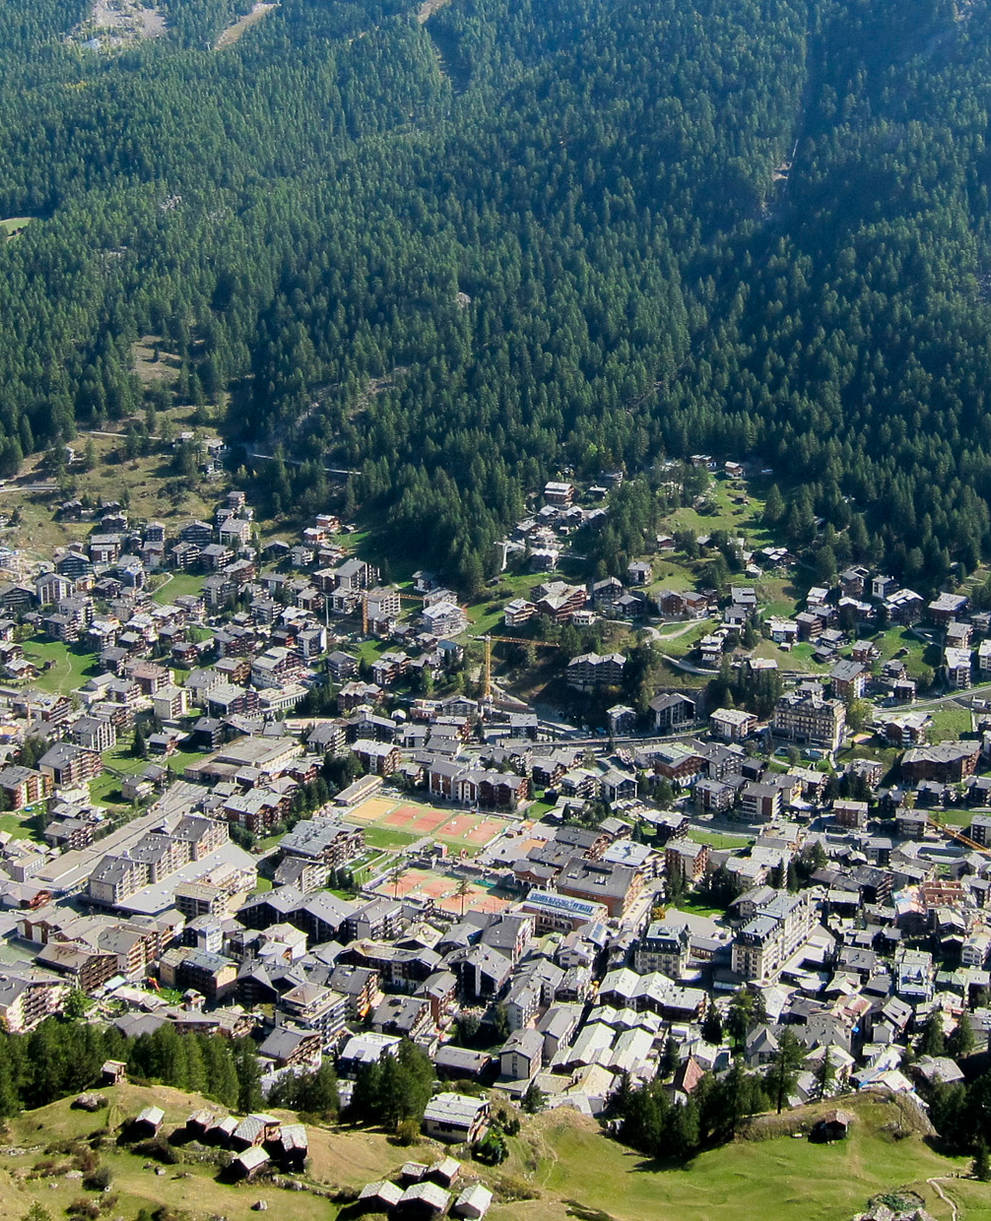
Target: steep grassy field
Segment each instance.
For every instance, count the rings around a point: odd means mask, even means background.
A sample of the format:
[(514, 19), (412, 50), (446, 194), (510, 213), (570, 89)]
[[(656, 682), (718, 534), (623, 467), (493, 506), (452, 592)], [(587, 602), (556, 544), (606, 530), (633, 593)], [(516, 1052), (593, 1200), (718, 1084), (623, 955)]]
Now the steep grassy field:
[[(823, 1147), (791, 1133), (807, 1131), (824, 1104), (757, 1120), (749, 1138), (704, 1154), (682, 1170), (658, 1166), (603, 1135), (595, 1123), (565, 1108), (526, 1120), (519, 1136), (511, 1140), (511, 1160), (493, 1171), (468, 1163), (466, 1168), (497, 1190), (492, 1221), (562, 1221), (570, 1216), (590, 1221), (677, 1221), (761, 1217), (829, 1221), (854, 1216), (874, 1194), (910, 1189), (922, 1197), (935, 1219), (949, 1221), (953, 1211), (927, 1180), (937, 1179), (967, 1221), (991, 1218), (991, 1189), (966, 1178), (966, 1162), (940, 1156), (924, 1142), (924, 1124), (908, 1105), (872, 1095), (843, 1100), (857, 1117), (850, 1139)], [(0, 1221), (18, 1221), (36, 1201), (55, 1218), (81, 1197), (99, 1203), (116, 1196), (106, 1216), (134, 1217), (142, 1207), (154, 1210), (164, 1201), (196, 1221), (223, 1215), (230, 1221), (248, 1221), (257, 1199), (300, 1221), (333, 1218), (339, 1209), (328, 1199), (305, 1191), (288, 1194), (264, 1182), (233, 1187), (217, 1181), (215, 1166), (196, 1164), (161, 1166), (116, 1144), (115, 1127), (152, 1102), (166, 1110), (166, 1133), (204, 1102), (199, 1097), (163, 1087), (125, 1085), (107, 1091), (112, 1106), (95, 1114), (76, 1111), (67, 1099), (10, 1121), (0, 1149)], [(441, 1147), (427, 1140), (408, 1150), (395, 1146), (382, 1132), (310, 1126), (309, 1184), (321, 1188), (356, 1187), (395, 1171), (408, 1158), (430, 1162)], [(113, 1174), (107, 1195), (84, 1190), (65, 1141), (86, 1140)]]

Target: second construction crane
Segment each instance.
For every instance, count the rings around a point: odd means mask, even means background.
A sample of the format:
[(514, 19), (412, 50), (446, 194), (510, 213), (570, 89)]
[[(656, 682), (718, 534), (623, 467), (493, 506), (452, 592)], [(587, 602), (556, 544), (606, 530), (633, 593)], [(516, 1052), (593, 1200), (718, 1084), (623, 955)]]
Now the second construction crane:
[(490, 703), (492, 694), (492, 676), (491, 672), (492, 652), (492, 642), (507, 643), (546, 649), (559, 649), (559, 643), (530, 638), (512, 637), (486, 634), (482, 638), (485, 650), (484, 657), (484, 677), (483, 692), (485, 701)]

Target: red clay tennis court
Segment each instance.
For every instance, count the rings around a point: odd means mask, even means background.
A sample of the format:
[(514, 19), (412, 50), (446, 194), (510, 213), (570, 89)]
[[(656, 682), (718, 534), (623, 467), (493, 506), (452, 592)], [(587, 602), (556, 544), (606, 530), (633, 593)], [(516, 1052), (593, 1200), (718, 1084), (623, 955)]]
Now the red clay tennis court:
[(379, 797), (367, 799), (347, 815), (353, 821), (362, 825), (380, 826), (416, 837), (431, 837), (455, 844), (465, 845), (471, 848), (479, 848), (487, 844), (508, 826), (506, 820), (495, 815), (454, 809), (445, 809), (407, 801), (401, 804)]
[(507, 906), (509, 900), (495, 896), (490, 889), (472, 882), (463, 898), (458, 892), (459, 878), (430, 869), (410, 868), (395, 878), (387, 879), (379, 889), (381, 893), (401, 898), (416, 896), (432, 899), (438, 907), (454, 914), (460, 914), (463, 905), (465, 910), (492, 912), (500, 911)]

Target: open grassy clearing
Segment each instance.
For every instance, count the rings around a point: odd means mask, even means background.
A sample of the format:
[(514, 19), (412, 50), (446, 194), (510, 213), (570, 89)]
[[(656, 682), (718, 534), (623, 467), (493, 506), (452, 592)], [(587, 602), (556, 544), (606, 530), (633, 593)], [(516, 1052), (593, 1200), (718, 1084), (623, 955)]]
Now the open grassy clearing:
[(181, 370), (182, 360), (178, 354), (168, 351), (159, 338), (153, 335), (146, 335), (133, 344), (132, 351), (134, 371), (142, 385), (172, 384), (177, 381)]
[(127, 735), (102, 755), (106, 770), (101, 775), (90, 781), (89, 788), (91, 799), (98, 804), (129, 808), (132, 804), (124, 800), (120, 788), (122, 775), (137, 775), (153, 762), (170, 768), (176, 776), (180, 776), (189, 763), (198, 761), (205, 757), (207, 752), (178, 751), (167, 757), (150, 754), (145, 758), (132, 754), (131, 735)]
[(119, 778), (108, 772), (103, 773), (88, 782), (88, 789), (91, 801), (94, 805), (106, 807), (123, 807), (127, 805), (123, 798), (120, 787), (121, 782)]
[(811, 673), (823, 673), (829, 668), (815, 661), (813, 657), (813, 646), (807, 643), (798, 644), (789, 650), (783, 650), (770, 640), (762, 639), (757, 644), (754, 650), (755, 656), (776, 661), (781, 670), (805, 671)]
[(67, 693), (83, 685), (87, 678), (100, 672), (99, 660), (97, 655), (63, 643), (36, 637), (25, 641), (23, 645), (25, 657), (36, 664), (40, 671), (39, 678), (28, 685), (49, 692)]
[(383, 849), (402, 848), (422, 837), (416, 835), (379, 826), (368, 826), (364, 828), (366, 843), (371, 847)]
[(7, 812), (0, 814), (0, 832), (7, 833), (15, 839), (40, 839), (33, 822), (31, 815), (23, 816), (19, 814)]
[[(194, 518), (212, 519), (215, 504), (231, 486), (226, 476), (208, 479), (199, 475), (192, 484), (175, 473), (169, 452), (158, 452), (158, 442), (153, 442), (154, 452), (129, 460), (124, 455), (124, 434), (129, 424), (139, 422), (137, 418), (108, 424), (104, 432), (81, 432), (72, 444), (80, 456), (91, 443), (94, 462), (89, 471), (73, 465), (61, 490), (56, 486), (43, 454), (31, 455), (23, 465), (17, 477), (6, 481), (3, 490), (4, 512), (19, 514), (19, 524), (0, 531), (0, 543), (21, 550), (28, 559), (50, 561), (54, 549), (87, 538), (93, 530), (93, 521), (56, 521), (57, 505), (71, 496), (84, 494), (97, 501), (120, 499), (126, 488), (128, 495), (128, 511), (133, 521), (160, 520), (173, 527)], [(174, 432), (194, 428), (192, 408), (182, 407), (158, 413), (158, 428), (167, 417)]]
[(764, 574), (757, 583), (757, 591), (764, 615), (789, 618), (794, 615), (798, 606), (806, 597), (806, 589), (794, 584), (794, 579), (790, 574), (786, 576), (775, 574)]
[(969, 709), (950, 703), (931, 710), (932, 728), (930, 732), (930, 739), (934, 742), (957, 739), (972, 732), (972, 715)]
[[(527, 1218), (542, 1221), (564, 1216), (593, 1216), (621, 1221), (683, 1221), (687, 1218), (800, 1218), (804, 1221), (835, 1221), (860, 1211), (872, 1194), (909, 1186), (921, 1195), (935, 1218), (950, 1219), (951, 1210), (925, 1181), (928, 1177), (951, 1175), (964, 1166), (962, 1159), (946, 1159), (933, 1152), (917, 1134), (898, 1140), (881, 1129), (894, 1118), (890, 1104), (859, 1098), (843, 1102), (854, 1109), (859, 1119), (849, 1140), (822, 1146), (784, 1136), (755, 1143), (743, 1139), (699, 1156), (684, 1169), (664, 1169), (602, 1136), (594, 1124), (557, 1112), (542, 1117), (538, 1125), (554, 1157), (538, 1171), (543, 1188), (561, 1198), (527, 1205)], [(989, 1217), (987, 1188), (976, 1182), (954, 1181), (943, 1188), (964, 1204), (964, 1217)], [(827, 1108), (802, 1108), (809, 1116)]]
[(527, 633), (511, 629), (506, 629), (503, 618), (503, 611), (506, 602), (515, 598), (528, 598), (534, 587), (548, 580), (568, 579), (558, 572), (544, 573), (527, 572), (523, 573), (503, 572), (489, 584), (481, 595), (467, 606), (467, 612), (470, 623), (469, 635), (482, 635), (491, 632), (513, 636)]
[(676, 631), (666, 630), (658, 642), (662, 652), (674, 657), (683, 658), (693, 652), (702, 638), (711, 632), (716, 623), (715, 619), (705, 619), (686, 625), (680, 625), (686, 630)]
[(742, 832), (738, 835), (726, 833), (703, 831), (692, 828), (685, 833), (686, 837), (697, 843), (706, 845), (716, 849), (738, 849), (746, 846), (753, 838)]
[(688, 635), (702, 627), (709, 627), (715, 624), (713, 619), (694, 621), (670, 621), (662, 623), (655, 629), (656, 633), (655, 639), (661, 644), (665, 646), (672, 643), (676, 640)]
[(901, 660), (904, 664), (909, 677), (917, 679), (921, 677), (931, 678), (932, 671), (925, 659), (927, 645), (910, 627), (894, 626), (874, 637), (872, 643), (879, 649), (882, 661), (894, 658)]
[(183, 572), (178, 572), (173, 574), (162, 574), (166, 579), (160, 580), (152, 594), (153, 600), (160, 603), (172, 603), (179, 596), (199, 595), (202, 591), (205, 575)]
[(660, 590), (667, 589), (677, 591), (683, 591), (695, 588), (695, 577), (689, 566), (687, 561), (679, 561), (666, 555), (665, 558), (650, 557), (654, 574), (654, 579), (649, 589), (651, 596)]
[(704, 497), (704, 503), (700, 508), (684, 507), (674, 510), (663, 522), (668, 532), (691, 529), (701, 536), (723, 530), (734, 536), (743, 536), (749, 548), (773, 542), (770, 534), (762, 524), (764, 505), (761, 485), (756, 481), (731, 480), (724, 477), (716, 477)]
[[(360, 662), (373, 663), (385, 652), (391, 647), (388, 642), (376, 639), (368, 639), (361, 642), (357, 647), (356, 651)], [(350, 647), (347, 651), (351, 653)]]
[(259, 0), (253, 6), (250, 12), (242, 16), (223, 31), (218, 38), (215, 45), (215, 50), (222, 50), (235, 45), (249, 28), (258, 22), (274, 9), (278, 7), (278, 3), (266, 3)]
[[(679, 899), (676, 910), (686, 914), (704, 917), (716, 917), (723, 914), (722, 909), (688, 899)], [(672, 919), (672, 909), (669, 908), (666, 919)]]
[(935, 811), (934, 816), (938, 821), (954, 827), (963, 828), (969, 827), (976, 812), (987, 813), (987, 811), (979, 811), (968, 809), (948, 808)]
[(0, 234), (7, 238), (15, 236), (37, 218), (29, 216), (19, 216), (0, 219)]

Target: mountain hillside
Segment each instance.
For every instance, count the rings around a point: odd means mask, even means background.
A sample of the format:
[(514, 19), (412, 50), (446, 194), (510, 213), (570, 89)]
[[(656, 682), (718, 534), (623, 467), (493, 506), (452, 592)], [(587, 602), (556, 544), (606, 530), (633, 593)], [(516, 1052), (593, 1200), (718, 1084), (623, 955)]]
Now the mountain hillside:
[[(806, 546), (822, 517), (851, 557), (877, 558), (907, 580), (935, 587), (956, 563), (970, 572), (990, 549), (991, 444), (989, 319), (988, 116), (991, 22), (987, 1), (929, 0), (909, 8), (890, 0), (740, 0), (735, 5), (667, 0), (455, 0), (422, 10), (403, 0), (287, 0), (261, 13), (242, 0), (163, 0), (137, 33), (113, 35), (84, 0), (7, 0), (0, 11), (0, 214), (15, 232), (0, 250), (0, 475), (14, 471), (25, 453), (178, 398), (223, 421), (246, 461), (280, 447), (304, 465), (266, 477), (276, 510), (330, 495), (324, 466), (351, 472), (347, 500), (390, 528), (390, 545), (475, 585), (493, 562), (492, 543), (535, 487), (567, 466), (589, 475), (704, 450), (771, 464), (786, 493), (789, 541)], [(149, 335), (180, 355), (176, 386), (145, 389), (134, 374), (135, 343)]]

